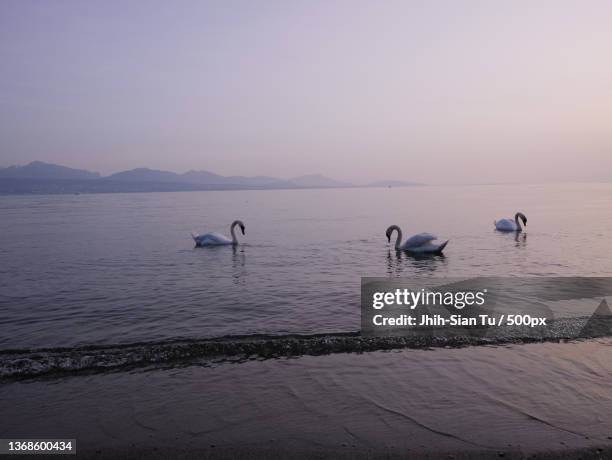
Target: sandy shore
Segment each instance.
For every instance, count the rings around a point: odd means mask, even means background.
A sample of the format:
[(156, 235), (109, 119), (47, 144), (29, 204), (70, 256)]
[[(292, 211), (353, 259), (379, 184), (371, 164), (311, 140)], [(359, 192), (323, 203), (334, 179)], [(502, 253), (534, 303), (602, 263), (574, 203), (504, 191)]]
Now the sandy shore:
[(3, 409), (0, 432), (2, 438), (76, 438), (77, 451), (82, 458), (256, 458), (424, 459), (555, 458), (612, 458), (612, 402), (610, 385), (612, 338), (577, 342), (355, 353), (256, 360), (232, 364), (174, 367), (10, 382), (0, 385), (0, 400), (12, 402)]

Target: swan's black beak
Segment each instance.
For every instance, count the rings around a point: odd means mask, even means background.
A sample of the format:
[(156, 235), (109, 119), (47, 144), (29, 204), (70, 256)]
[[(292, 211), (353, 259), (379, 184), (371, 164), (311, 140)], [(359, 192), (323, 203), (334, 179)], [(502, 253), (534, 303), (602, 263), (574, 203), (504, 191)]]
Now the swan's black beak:
[(386, 233), (386, 237), (387, 237), (389, 244), (390, 242), (390, 234), (388, 233)]
[(243, 226), (245, 225), (241, 226), (241, 231), (244, 236), (245, 234), (245, 226)]

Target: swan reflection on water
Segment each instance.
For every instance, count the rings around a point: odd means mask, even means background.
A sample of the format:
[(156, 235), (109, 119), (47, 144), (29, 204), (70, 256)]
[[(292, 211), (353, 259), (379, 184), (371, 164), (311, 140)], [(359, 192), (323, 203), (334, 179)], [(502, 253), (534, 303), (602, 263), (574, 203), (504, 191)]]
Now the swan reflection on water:
[(247, 272), (246, 259), (247, 248), (249, 246), (245, 244), (231, 245), (231, 254), (228, 245), (213, 245), (207, 246), (207, 251), (202, 251), (199, 246), (195, 246), (192, 250), (195, 257), (195, 263), (203, 270), (207, 270), (212, 266), (219, 267), (212, 277), (231, 279), (234, 284), (245, 284)]
[(232, 275), (233, 283), (237, 285), (244, 284), (246, 280), (247, 271), (246, 268), (246, 250), (244, 245), (239, 247), (235, 245), (232, 248)]
[(443, 254), (432, 255), (416, 254), (409, 253), (401, 250), (395, 250), (389, 249), (387, 256), (387, 272), (389, 276), (400, 276), (405, 272), (410, 275), (415, 274), (431, 274), (441, 267), (445, 267), (447, 263), (446, 256)]
[(508, 238), (512, 237), (516, 244), (514, 245), (518, 248), (522, 248), (526, 246), (527, 240), (527, 233), (523, 231), (505, 232), (501, 232), (495, 229), (494, 232), (501, 238)]
[(527, 233), (516, 232), (515, 237), (515, 242), (516, 242), (515, 246), (519, 248), (525, 247), (527, 242)]

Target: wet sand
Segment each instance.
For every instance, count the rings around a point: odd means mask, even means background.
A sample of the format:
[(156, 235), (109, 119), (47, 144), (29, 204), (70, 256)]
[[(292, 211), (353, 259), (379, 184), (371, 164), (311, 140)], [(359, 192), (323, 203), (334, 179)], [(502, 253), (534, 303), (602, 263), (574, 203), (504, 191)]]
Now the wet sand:
[(576, 342), (474, 347), (455, 349), (413, 350), (309, 356), (293, 359), (271, 359), (206, 366), (193, 366), (9, 382), (0, 386), (0, 400), (5, 401), (1, 426), (1, 437), (48, 437), (77, 438), (77, 451), (93, 458), (365, 458), (500, 458), (611, 458), (612, 449), (612, 338)]
[(89, 451), (79, 454), (79, 457), (103, 460), (108, 459), (174, 459), (193, 460), (197, 459), (224, 460), (262, 460), (285, 459), (298, 460), (319, 459), (358, 460), (398, 460), (402, 459), (421, 460), (486, 460), (490, 459), (501, 460), (573, 460), (577, 459), (586, 460), (603, 460), (612, 458), (612, 448), (603, 448), (543, 451), (528, 454), (518, 451), (504, 451), (494, 452), (490, 451), (446, 452), (437, 451), (425, 452), (408, 451), (395, 449), (379, 450), (359, 450), (354, 448), (318, 450), (292, 451), (273, 449), (219, 449), (215, 448), (183, 450), (179, 449), (133, 449), (97, 451)]

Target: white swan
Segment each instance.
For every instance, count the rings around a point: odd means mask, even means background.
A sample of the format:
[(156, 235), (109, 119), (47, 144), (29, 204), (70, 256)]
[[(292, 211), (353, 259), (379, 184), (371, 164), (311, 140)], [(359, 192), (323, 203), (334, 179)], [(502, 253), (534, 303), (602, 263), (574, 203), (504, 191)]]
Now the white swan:
[(208, 246), (231, 245), (237, 245), (238, 241), (235, 232), (235, 226), (239, 225), (243, 235), (245, 234), (245, 226), (241, 220), (236, 220), (231, 224), (230, 231), (231, 235), (231, 239), (221, 234), (214, 232), (201, 235), (194, 233), (191, 234), (196, 244), (196, 247)]
[(527, 219), (525, 215), (521, 212), (517, 212), (514, 217), (514, 221), (507, 218), (496, 221), (494, 223), (496, 230), (500, 231), (509, 232), (521, 232), (523, 229), (520, 223), (519, 218), (523, 221), (523, 225), (527, 226)]
[(448, 240), (440, 244), (435, 244), (431, 241), (437, 240), (437, 236), (427, 233), (421, 233), (413, 236), (408, 239), (402, 244), (401, 242), (402, 236), (402, 232), (399, 226), (395, 225), (391, 225), (386, 231), (386, 235), (390, 243), (393, 231), (397, 231), (398, 235), (395, 244), (395, 250), (402, 250), (417, 254), (441, 254), (448, 243)]

